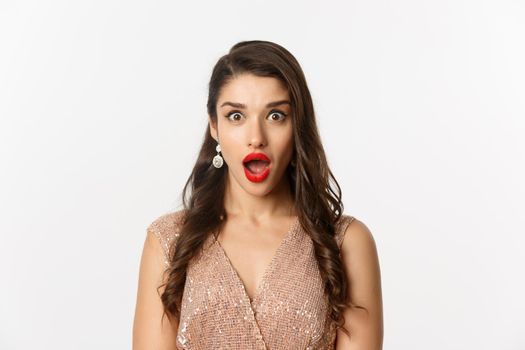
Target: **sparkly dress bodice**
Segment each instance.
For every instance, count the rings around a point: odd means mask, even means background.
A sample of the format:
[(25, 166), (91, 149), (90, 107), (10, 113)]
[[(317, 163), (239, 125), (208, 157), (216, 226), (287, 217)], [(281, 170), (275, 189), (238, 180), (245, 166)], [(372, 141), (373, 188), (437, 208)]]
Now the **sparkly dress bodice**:
[[(336, 327), (329, 317), (328, 300), (323, 291), (323, 284), (315, 257), (313, 243), (296, 218), (282, 241), (264, 275), (257, 291), (251, 301), (241, 280), (215, 236), (211, 233), (204, 243), (202, 251), (189, 263), (182, 301), (181, 314), (177, 336), (177, 349), (335, 349)], [(180, 210), (163, 215), (152, 222), (148, 228), (159, 239), (164, 251), (164, 264), (168, 267), (171, 250), (175, 249), (184, 211)], [(355, 218), (344, 214), (337, 223), (335, 238), (340, 248), (346, 226)]]

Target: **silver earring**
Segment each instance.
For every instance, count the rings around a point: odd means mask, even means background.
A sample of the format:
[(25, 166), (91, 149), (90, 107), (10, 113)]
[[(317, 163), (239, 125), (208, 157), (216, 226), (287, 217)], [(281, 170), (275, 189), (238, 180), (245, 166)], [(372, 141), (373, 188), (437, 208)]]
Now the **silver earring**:
[(220, 145), (218, 144), (217, 143), (216, 150), (218, 153), (213, 159), (213, 164), (215, 168), (221, 168), (223, 165), (223, 159), (221, 155), (219, 154), (221, 151)]

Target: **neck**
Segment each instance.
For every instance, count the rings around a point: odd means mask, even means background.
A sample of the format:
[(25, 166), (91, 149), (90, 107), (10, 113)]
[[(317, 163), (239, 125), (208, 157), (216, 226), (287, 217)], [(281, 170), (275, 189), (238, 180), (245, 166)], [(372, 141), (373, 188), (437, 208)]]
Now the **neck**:
[(277, 216), (287, 216), (296, 215), (294, 203), (289, 184), (285, 175), (283, 176), (279, 184), (268, 193), (249, 192), (240, 186), (236, 181), (231, 179), (228, 175), (227, 179), (224, 203), (226, 214), (230, 217), (243, 217), (256, 222), (264, 221), (269, 218), (273, 218)]

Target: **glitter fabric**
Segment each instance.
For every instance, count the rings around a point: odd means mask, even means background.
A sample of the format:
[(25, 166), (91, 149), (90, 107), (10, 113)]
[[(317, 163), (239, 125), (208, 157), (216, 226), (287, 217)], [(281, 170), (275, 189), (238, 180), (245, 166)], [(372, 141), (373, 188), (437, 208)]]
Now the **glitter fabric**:
[[(334, 349), (336, 337), (335, 323), (329, 318), (328, 299), (324, 294), (322, 281), (314, 254), (312, 241), (296, 217), (282, 241), (264, 274), (261, 283), (251, 301), (241, 280), (222, 247), (213, 234), (208, 236), (203, 246), (203, 250), (189, 262), (183, 296), (177, 339), (177, 349)], [(169, 267), (169, 258), (176, 244), (184, 211), (178, 210), (161, 216), (152, 222), (148, 228), (159, 240), (164, 251), (165, 266)], [(354, 217), (344, 214), (336, 226), (336, 242), (341, 247), (345, 228), (353, 221)]]

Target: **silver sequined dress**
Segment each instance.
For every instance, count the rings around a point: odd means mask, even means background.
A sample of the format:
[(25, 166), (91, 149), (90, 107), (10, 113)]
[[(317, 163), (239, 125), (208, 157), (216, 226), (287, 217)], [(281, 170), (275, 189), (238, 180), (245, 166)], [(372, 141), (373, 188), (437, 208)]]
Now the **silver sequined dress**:
[[(334, 349), (336, 334), (335, 325), (328, 316), (328, 301), (323, 292), (322, 281), (314, 254), (312, 241), (296, 218), (282, 241), (264, 275), (260, 286), (251, 301), (241, 280), (218, 241), (210, 234), (204, 244), (202, 252), (189, 263), (183, 295), (177, 338), (177, 349)], [(175, 249), (184, 209), (159, 216), (146, 229), (158, 238), (163, 248), (165, 267), (169, 265), (170, 249)], [(344, 214), (336, 226), (336, 240), (340, 248), (345, 228), (353, 221), (354, 217)]]

